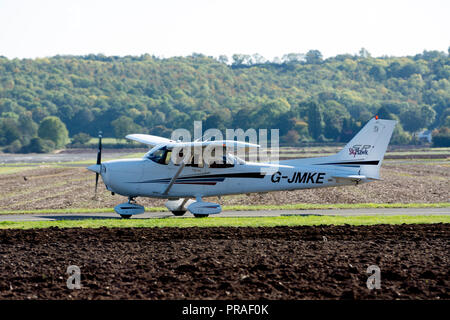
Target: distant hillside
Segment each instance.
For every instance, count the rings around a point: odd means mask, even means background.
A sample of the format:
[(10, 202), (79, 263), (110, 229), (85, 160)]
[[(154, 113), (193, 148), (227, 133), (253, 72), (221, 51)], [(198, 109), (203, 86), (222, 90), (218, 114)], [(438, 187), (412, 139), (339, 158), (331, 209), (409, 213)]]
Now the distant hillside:
[(50, 58), (11, 60), (0, 56), (0, 145), (26, 146), (38, 133), (38, 126), (46, 116), (56, 116), (66, 125), (70, 137), (83, 132), (93, 136), (101, 129), (105, 136), (121, 138), (130, 131), (166, 135), (176, 128), (192, 128), (193, 120), (203, 120), (203, 128), (278, 128), (283, 142), (295, 144), (300, 141), (345, 141), (377, 112), (384, 117), (399, 119), (401, 124), (395, 134), (395, 143), (409, 143), (412, 133), (424, 128), (432, 129), (446, 125), (450, 118), (450, 59), (448, 54), (430, 50), (410, 57), (372, 58), (364, 51), (359, 56), (341, 55), (324, 60), (319, 51), (310, 51), (305, 55), (293, 54), (284, 56), (282, 61), (266, 62), (259, 56), (234, 55), (231, 66), (225, 63), (225, 56), (218, 60), (198, 54), (187, 57), (162, 59), (146, 55), (138, 57), (109, 57), (101, 55), (75, 56), (58, 56)]

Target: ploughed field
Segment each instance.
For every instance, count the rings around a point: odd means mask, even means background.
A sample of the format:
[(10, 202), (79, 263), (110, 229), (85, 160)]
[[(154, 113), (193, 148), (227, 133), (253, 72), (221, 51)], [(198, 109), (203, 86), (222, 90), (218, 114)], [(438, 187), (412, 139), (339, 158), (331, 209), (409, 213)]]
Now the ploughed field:
[[(66, 229), (0, 230), (0, 299), (252, 299), (449, 299), (450, 277), (449, 251), (450, 253), (450, 224), (420, 225), (330, 226), (304, 227), (242, 228), (134, 228)], [(69, 276), (66, 272), (69, 265), (79, 266), (81, 273), (81, 289), (67, 289), (66, 282)], [(381, 289), (368, 290), (366, 283), (368, 277), (367, 268), (372, 265), (380, 267)]]
[[(450, 176), (450, 162), (446, 160), (431, 161), (425, 160), (390, 160), (383, 163), (380, 176), (383, 180), (357, 186), (351, 186), (304, 190), (287, 191), (259, 194), (225, 196), (220, 199), (213, 198), (209, 200), (225, 205), (277, 205), (303, 203), (316, 203), (320, 204), (343, 203), (417, 203), (449, 202), (450, 188), (449, 184)], [(112, 196), (100, 181), (98, 191), (98, 196), (93, 200), (95, 179), (95, 174), (82, 167), (75, 167), (48, 165), (28, 166), (0, 166), (0, 211), (17, 210), (83, 208), (111, 208), (128, 199), (118, 195)], [(163, 206), (164, 200), (141, 198), (137, 198), (138, 202), (146, 207)]]

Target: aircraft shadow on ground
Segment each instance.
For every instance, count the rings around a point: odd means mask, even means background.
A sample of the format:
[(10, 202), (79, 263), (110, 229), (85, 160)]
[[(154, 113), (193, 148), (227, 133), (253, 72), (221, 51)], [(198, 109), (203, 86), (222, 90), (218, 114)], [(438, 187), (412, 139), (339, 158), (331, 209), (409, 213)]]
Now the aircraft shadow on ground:
[(52, 217), (46, 216), (39, 216), (39, 218), (53, 220), (76, 220), (95, 219), (121, 219), (121, 217), (117, 217), (113, 216), (110, 217), (106, 216), (102, 216), (88, 215), (82, 216), (78, 215), (74, 216), (68, 215), (62, 215), (60, 216), (50, 216)]

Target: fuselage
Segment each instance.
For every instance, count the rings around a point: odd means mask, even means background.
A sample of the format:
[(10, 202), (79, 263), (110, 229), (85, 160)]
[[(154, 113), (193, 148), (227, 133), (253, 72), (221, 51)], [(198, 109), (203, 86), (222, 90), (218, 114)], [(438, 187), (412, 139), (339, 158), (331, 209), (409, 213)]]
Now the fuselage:
[(331, 165), (314, 165), (314, 159), (306, 159), (298, 165), (294, 165), (288, 161), (282, 161), (278, 164), (266, 163), (252, 163), (241, 161), (236, 161), (228, 167), (218, 168), (185, 166), (168, 193), (164, 192), (180, 167), (172, 163), (164, 164), (157, 163), (144, 157), (139, 159), (116, 160), (103, 163), (101, 173), (103, 180), (108, 190), (126, 196), (135, 196), (162, 198), (202, 197), (246, 193), (328, 187), (356, 183), (346, 180), (340, 180), (335, 176), (358, 174), (358, 169), (350, 167), (343, 168)]

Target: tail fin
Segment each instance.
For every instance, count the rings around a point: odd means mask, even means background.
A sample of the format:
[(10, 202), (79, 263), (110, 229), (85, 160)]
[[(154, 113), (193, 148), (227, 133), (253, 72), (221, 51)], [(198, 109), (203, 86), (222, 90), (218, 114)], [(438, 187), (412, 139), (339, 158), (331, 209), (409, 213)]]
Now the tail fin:
[(341, 151), (330, 158), (333, 158), (333, 164), (342, 165), (360, 166), (360, 174), (375, 179), (379, 179), (379, 170), (397, 121), (393, 120), (388, 120), (376, 119), (379, 117), (375, 117), (370, 120), (356, 135)]

